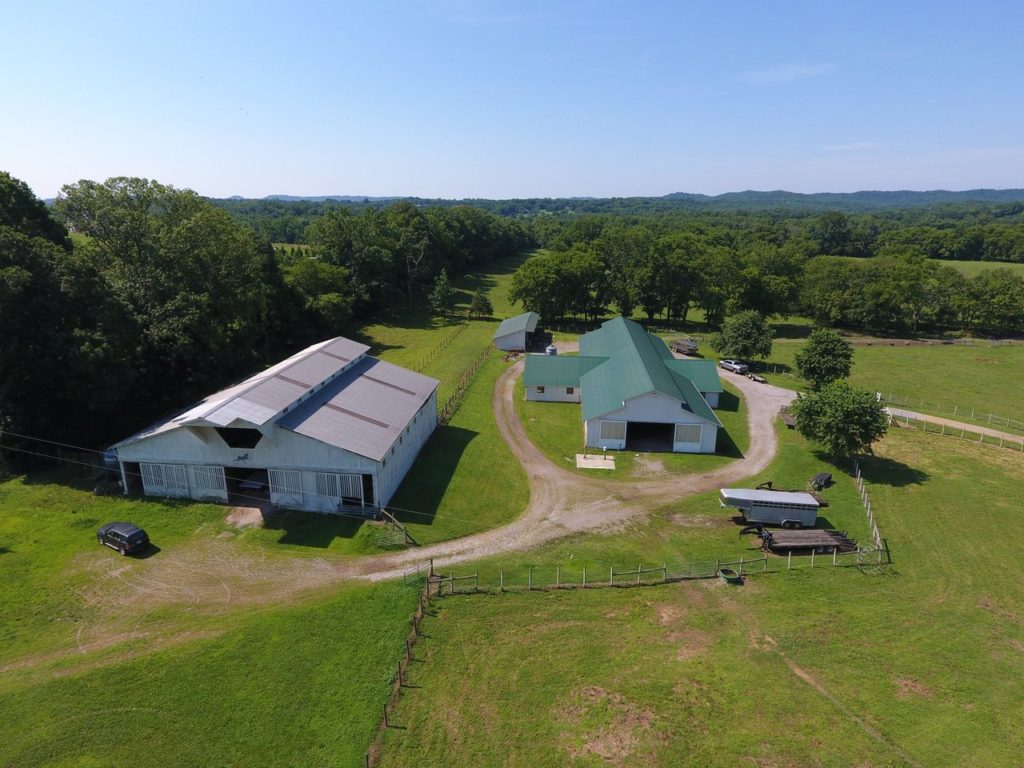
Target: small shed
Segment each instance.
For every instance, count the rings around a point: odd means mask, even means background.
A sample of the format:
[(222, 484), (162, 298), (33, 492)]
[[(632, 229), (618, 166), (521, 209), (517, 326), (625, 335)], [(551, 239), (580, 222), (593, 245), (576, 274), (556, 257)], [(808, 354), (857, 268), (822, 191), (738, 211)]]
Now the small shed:
[(503, 321), (493, 336), (493, 341), (496, 347), (504, 351), (525, 351), (528, 347), (541, 317), (535, 312), (526, 312)]

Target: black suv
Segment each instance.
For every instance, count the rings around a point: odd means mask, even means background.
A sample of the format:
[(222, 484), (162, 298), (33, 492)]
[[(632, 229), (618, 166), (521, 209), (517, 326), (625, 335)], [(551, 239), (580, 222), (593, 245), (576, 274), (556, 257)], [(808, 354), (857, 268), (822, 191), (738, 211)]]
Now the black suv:
[(98, 542), (116, 550), (122, 555), (132, 554), (144, 551), (149, 544), (149, 538), (144, 530), (129, 523), (121, 522), (114, 522), (102, 526), (97, 532)]

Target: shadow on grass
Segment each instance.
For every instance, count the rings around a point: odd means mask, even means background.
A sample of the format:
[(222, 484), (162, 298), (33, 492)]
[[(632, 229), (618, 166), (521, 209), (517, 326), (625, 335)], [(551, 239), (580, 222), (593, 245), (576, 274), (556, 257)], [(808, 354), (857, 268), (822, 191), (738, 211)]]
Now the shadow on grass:
[(150, 542), (146, 549), (139, 553), (132, 555), (133, 559), (146, 560), (158, 554), (162, 551), (160, 547)]
[(813, 325), (808, 324), (777, 323), (779, 324), (772, 324), (776, 339), (803, 339), (808, 337), (813, 329)]
[(278, 530), (283, 532), (278, 543), (320, 548), (327, 548), (335, 538), (353, 538), (358, 532), (365, 521), (360, 519), (327, 514), (322, 514), (292, 510), (280, 510), (265, 516), (264, 528), (270, 530)]
[(793, 366), (783, 363), (770, 361), (758, 363), (757, 369), (763, 372), (775, 374), (787, 374), (796, 375)]
[(0, 547), (0, 555), (12, 553), (14, 551), (6, 547)]
[(442, 500), (462, 456), (468, 445), (479, 433), (475, 431), (449, 425), (438, 429), (431, 438), (387, 507), (400, 522), (432, 526)]
[[(743, 454), (728, 431), (724, 427), (718, 431), (715, 454), (731, 458), (743, 458)], [(737, 395), (728, 391), (723, 391), (719, 396), (719, 403), (717, 411), (738, 412), (740, 408), (740, 400)]]
[(922, 470), (893, 459), (873, 456), (861, 460), (862, 473), (865, 479), (870, 483), (895, 487), (902, 487), (921, 484), (930, 479), (930, 475)]

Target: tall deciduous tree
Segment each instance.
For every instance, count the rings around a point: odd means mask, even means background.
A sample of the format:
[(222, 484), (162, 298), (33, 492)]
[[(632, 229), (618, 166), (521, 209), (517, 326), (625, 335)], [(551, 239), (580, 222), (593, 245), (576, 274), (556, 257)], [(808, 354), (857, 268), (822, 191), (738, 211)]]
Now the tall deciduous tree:
[(834, 381), (848, 377), (852, 366), (853, 348), (839, 333), (830, 329), (815, 329), (811, 334), (806, 346), (796, 353), (796, 367), (801, 376), (809, 381), (816, 390)]
[(771, 354), (773, 333), (770, 327), (761, 315), (753, 309), (733, 315), (726, 319), (721, 331), (713, 337), (712, 346), (725, 356), (747, 361), (764, 358)]
[(801, 395), (791, 406), (792, 412), (796, 418), (798, 431), (809, 440), (819, 445), (829, 454), (836, 457), (847, 457), (862, 451), (870, 451), (872, 443), (884, 436), (887, 430), (887, 418), (882, 405), (872, 393), (854, 388), (842, 381), (836, 381), (808, 394)]

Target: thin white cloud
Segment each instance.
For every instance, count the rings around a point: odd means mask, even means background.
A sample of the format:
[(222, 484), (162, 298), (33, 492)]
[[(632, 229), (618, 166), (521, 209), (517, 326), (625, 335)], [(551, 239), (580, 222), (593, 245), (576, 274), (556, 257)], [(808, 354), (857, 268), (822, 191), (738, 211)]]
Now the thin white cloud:
[(785, 84), (800, 80), (823, 76), (832, 73), (835, 69), (835, 65), (831, 63), (819, 63), (815, 64), (783, 64), (761, 70), (749, 71), (740, 75), (740, 79), (753, 83)]
[(841, 152), (852, 151), (861, 151), (881, 149), (882, 145), (876, 142), (864, 141), (866, 142), (856, 142), (845, 144), (826, 145), (822, 148), (827, 151), (837, 151)]

